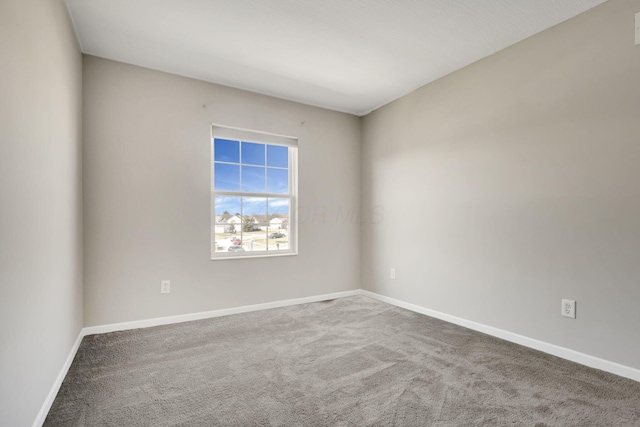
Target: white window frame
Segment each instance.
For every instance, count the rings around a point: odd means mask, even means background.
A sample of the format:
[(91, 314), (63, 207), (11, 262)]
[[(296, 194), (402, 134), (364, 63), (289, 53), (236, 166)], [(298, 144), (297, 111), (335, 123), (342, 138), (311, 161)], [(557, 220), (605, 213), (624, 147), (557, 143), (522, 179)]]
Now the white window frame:
[[(298, 222), (297, 218), (298, 204), (297, 170), (298, 164), (298, 139), (294, 137), (232, 127), (216, 124), (211, 124), (211, 158), (210, 162), (211, 166), (210, 181), (211, 191), (210, 208), (211, 206), (210, 223), (211, 237), (210, 244), (212, 260), (273, 257), (297, 255), (298, 241)], [(265, 251), (226, 252), (217, 252), (215, 246), (215, 235), (216, 219), (215, 200), (216, 196), (228, 196), (289, 199), (289, 226), (288, 233), (289, 249)], [(215, 154), (214, 142), (216, 138), (226, 139), (243, 142), (252, 142), (270, 145), (288, 146), (289, 165), (288, 169), (289, 185), (289, 194), (275, 193), (258, 193), (238, 191), (217, 190), (214, 188), (215, 182)]]

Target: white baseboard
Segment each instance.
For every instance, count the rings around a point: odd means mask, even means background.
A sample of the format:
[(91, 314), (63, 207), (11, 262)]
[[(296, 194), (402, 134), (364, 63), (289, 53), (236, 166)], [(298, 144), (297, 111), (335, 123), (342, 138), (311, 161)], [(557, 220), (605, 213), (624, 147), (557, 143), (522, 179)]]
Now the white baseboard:
[(359, 288), (358, 290), (346, 291), (315, 296), (292, 299), (239, 307), (179, 315), (135, 321), (88, 327), (83, 329), (84, 335), (88, 335), (133, 329), (164, 325), (184, 322), (218, 317), (261, 310), (322, 301), (352, 296), (361, 294)]
[(367, 296), (377, 300), (458, 325), (502, 339), (587, 366), (640, 382), (640, 370), (559, 346), (486, 325), (443, 313), (365, 290), (361, 290), (361, 295)]
[(74, 359), (83, 337), (84, 337), (83, 330), (81, 330), (72, 348), (59, 373), (36, 418), (33, 424), (33, 427), (41, 427), (43, 424), (50, 409), (61, 386)]
[(559, 357), (584, 365), (611, 373), (640, 382), (640, 370), (548, 343), (503, 330), (425, 308), (420, 306), (364, 290), (354, 290), (246, 306), (173, 316), (89, 327), (82, 329), (36, 418), (32, 427), (41, 427), (51, 407), (77, 352), (83, 338), (88, 335), (171, 324), (256, 311), (335, 299), (358, 295), (362, 295), (412, 311), (452, 323)]
[(32, 427), (38, 427), (42, 426), (77, 352), (83, 338), (88, 335), (171, 324), (243, 313), (268, 309), (329, 300), (351, 296), (360, 295), (360, 289), (321, 295), (285, 300), (253, 305), (195, 313), (127, 322), (90, 327), (86, 327), (82, 329), (51, 389), (34, 422)]

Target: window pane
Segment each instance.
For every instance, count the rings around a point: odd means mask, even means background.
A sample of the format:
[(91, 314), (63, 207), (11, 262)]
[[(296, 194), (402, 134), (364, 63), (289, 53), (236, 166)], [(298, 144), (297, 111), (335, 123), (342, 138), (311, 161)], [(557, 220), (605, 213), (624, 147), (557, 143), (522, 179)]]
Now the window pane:
[(246, 142), (242, 142), (242, 163), (245, 164), (259, 165), (264, 166), (265, 164), (265, 144), (250, 143)]
[(268, 251), (274, 251), (287, 250), (291, 248), (289, 238), (289, 226), (288, 222), (283, 221), (282, 225), (277, 229), (270, 229), (269, 234), (269, 240)]
[(271, 145), (267, 145), (267, 166), (277, 167), (288, 168), (288, 147)]
[(234, 165), (219, 163), (214, 163), (214, 190), (240, 191), (240, 168), (238, 165)]
[(220, 139), (214, 139), (214, 160), (218, 161), (236, 163), (240, 162), (239, 142), (230, 140)]
[(283, 199), (271, 198), (268, 202), (268, 216), (269, 220), (268, 235), (268, 250), (272, 251), (283, 250), (287, 250), (290, 248), (288, 227), (289, 221), (289, 199)]
[(265, 193), (265, 167), (242, 166), (242, 191), (247, 192), (254, 192)]
[(271, 193), (275, 193), (288, 194), (289, 190), (288, 181), (288, 169), (279, 169), (267, 168), (267, 192)]
[(244, 244), (245, 251), (267, 251), (267, 243), (266, 224), (256, 224), (256, 231), (248, 233), (246, 233)]
[(243, 246), (246, 251), (262, 251), (266, 250), (266, 244), (267, 228), (266, 224), (267, 212), (267, 198), (243, 197), (243, 226), (242, 224)]
[(215, 252), (227, 252), (231, 246), (240, 243), (242, 223), (241, 216), (241, 197), (229, 196), (216, 196), (214, 199), (215, 215), (215, 221), (214, 230), (215, 234), (214, 249)]
[(223, 220), (225, 220), (221, 222), (228, 222), (232, 216), (241, 216), (241, 197), (237, 196), (216, 196), (214, 200), (215, 208), (216, 222), (219, 222), (218, 217)]
[(275, 218), (273, 217), (280, 218), (288, 218), (289, 214), (289, 199), (285, 198), (270, 198), (268, 202), (268, 212), (270, 219)]
[(252, 137), (249, 131), (222, 131), (213, 138), (212, 180), (211, 247), (212, 259), (224, 259), (236, 256), (259, 256), (279, 255), (277, 251), (296, 253), (297, 225), (289, 222), (296, 217), (292, 211), (292, 204), (296, 197), (294, 185), (297, 172), (295, 141), (287, 139), (282, 145), (265, 143), (259, 133)]
[(242, 213), (243, 217), (247, 216), (254, 217), (259, 220), (266, 221), (267, 207), (267, 198), (263, 197), (242, 197), (243, 209)]

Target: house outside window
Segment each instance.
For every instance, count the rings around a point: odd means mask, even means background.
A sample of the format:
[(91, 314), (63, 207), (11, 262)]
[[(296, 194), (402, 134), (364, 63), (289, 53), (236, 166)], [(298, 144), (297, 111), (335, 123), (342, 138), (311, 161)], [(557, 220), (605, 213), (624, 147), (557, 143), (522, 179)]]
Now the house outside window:
[(212, 125), (212, 187), (211, 258), (215, 260), (221, 259), (292, 255), (297, 254), (297, 142), (296, 138), (216, 125)]

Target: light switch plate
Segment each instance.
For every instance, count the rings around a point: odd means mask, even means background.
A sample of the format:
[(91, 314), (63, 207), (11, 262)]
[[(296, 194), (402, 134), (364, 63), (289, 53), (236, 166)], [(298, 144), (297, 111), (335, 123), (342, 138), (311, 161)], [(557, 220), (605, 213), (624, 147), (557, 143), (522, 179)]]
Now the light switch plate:
[(635, 45), (640, 45), (640, 12), (637, 12), (635, 16)]

